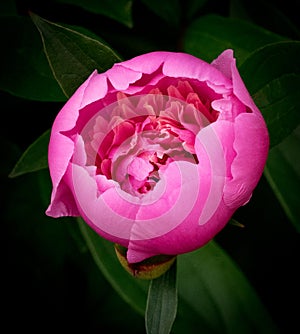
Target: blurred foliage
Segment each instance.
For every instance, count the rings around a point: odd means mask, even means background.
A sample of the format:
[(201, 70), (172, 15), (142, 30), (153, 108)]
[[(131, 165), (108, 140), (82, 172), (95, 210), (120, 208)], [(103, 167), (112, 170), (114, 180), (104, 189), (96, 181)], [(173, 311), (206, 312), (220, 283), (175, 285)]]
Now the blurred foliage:
[[(10, 331), (24, 329), (37, 333), (46, 330), (82, 330), (86, 333), (102, 332), (105, 327), (111, 332), (145, 333), (144, 315), (147, 283), (134, 281), (118, 264), (109, 243), (97, 236), (85, 226), (72, 219), (51, 219), (44, 214), (49, 202), (51, 186), (46, 163), (48, 132), (56, 115), (66, 99), (60, 87), (66, 87), (65, 92), (68, 96), (95, 67), (103, 70), (119, 59), (125, 59), (154, 50), (185, 51), (211, 62), (225, 48), (233, 48), (241, 74), (255, 101), (262, 111), (269, 127), (272, 146), (265, 172), (249, 203), (237, 211), (234, 218), (243, 224), (245, 228), (229, 225), (210, 244), (196, 252), (178, 257), (178, 314), (171, 333), (211, 333), (276, 333), (276, 327), (283, 333), (295, 332), (299, 326), (297, 305), (300, 297), (298, 264), (300, 252), (300, 238), (299, 187), (300, 183), (299, 138), (299, 21), (295, 3), (291, 1), (243, 0), (224, 1), (220, 0), (171, 0), (165, 1), (129, 0), (105, 1), (47, 0), (43, 1), (5, 0), (0, 3), (0, 21), (2, 44), (1, 60), (0, 93), (6, 120), (2, 122), (1, 147), (4, 158), (1, 167), (3, 218), (4, 299), (5, 313), (3, 328), (9, 325)], [(68, 86), (69, 78), (60, 75), (64, 69), (57, 60), (60, 53), (69, 52), (71, 59), (68, 71), (74, 73), (78, 69), (72, 86)], [(91, 50), (105, 52), (96, 55)], [(10, 322), (13, 315), (19, 320)], [(76, 47), (85, 45), (86, 49)]]

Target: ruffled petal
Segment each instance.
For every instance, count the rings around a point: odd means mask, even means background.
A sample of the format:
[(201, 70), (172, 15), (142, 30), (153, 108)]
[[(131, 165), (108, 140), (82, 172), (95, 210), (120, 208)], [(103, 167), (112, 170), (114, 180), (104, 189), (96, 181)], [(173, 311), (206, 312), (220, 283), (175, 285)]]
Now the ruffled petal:
[(137, 56), (129, 60), (122, 62), (122, 66), (137, 72), (148, 74), (154, 73), (164, 62), (169, 55), (170, 54), (169, 52), (165, 52), (155, 51), (156, 52), (151, 52), (146, 54)]
[(163, 69), (163, 73), (167, 76), (178, 78), (178, 77), (182, 77), (191, 79), (195, 79), (201, 82), (206, 82), (208, 86), (214, 89), (215, 92), (223, 94), (230, 92), (232, 88), (232, 84), (230, 80), (219, 71), (206, 62), (198, 58), (188, 54), (182, 53), (170, 53), (164, 62)]
[(248, 91), (240, 75), (236, 65), (236, 60), (233, 55), (233, 50), (229, 49), (222, 52), (211, 64), (214, 67), (224, 74), (232, 82), (233, 86), (233, 92), (236, 97), (243, 103), (247, 106), (254, 112), (259, 114), (259, 111)]
[(117, 91), (120, 90), (126, 90), (130, 85), (131, 84), (135, 82), (141, 78), (143, 74), (143, 72), (134, 70), (124, 66), (123, 63), (121, 64), (116, 64), (110, 69), (105, 73), (107, 77), (112, 85)]
[[(178, 52), (164, 52), (154, 51), (141, 56), (138, 56), (122, 63), (122, 67), (125, 67), (131, 70), (145, 74), (152, 74), (162, 66), (162, 73), (166, 76), (176, 78), (183, 77), (192, 79), (196, 79), (202, 82), (206, 82), (218, 93), (224, 93), (232, 89), (232, 84), (230, 80), (219, 71), (206, 62), (189, 54)], [(129, 81), (133, 82), (132, 79)]]

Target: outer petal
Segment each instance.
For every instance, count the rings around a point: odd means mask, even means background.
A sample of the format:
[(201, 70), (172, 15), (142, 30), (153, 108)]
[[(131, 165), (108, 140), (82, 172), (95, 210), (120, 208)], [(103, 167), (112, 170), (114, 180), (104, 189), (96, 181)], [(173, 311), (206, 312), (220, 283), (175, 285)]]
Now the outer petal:
[(230, 80), (219, 71), (206, 62), (200, 59), (188, 54), (180, 53), (170, 53), (168, 57), (164, 63), (163, 69), (163, 73), (168, 76), (173, 77), (183, 77), (197, 80), (201, 82), (205, 82), (218, 93), (223, 93), (230, 92), (232, 88), (232, 84)]
[(111, 83), (116, 90), (126, 90), (130, 85), (138, 80), (142, 77), (143, 72), (130, 69), (123, 66), (123, 63), (118, 63), (120, 64), (115, 64), (112, 68), (107, 71), (106, 74)]
[(94, 71), (87, 80), (81, 85), (67, 102), (57, 116), (52, 126), (48, 152), (48, 159), (50, 174), (53, 186), (51, 198), (51, 202), (46, 212), (47, 215), (55, 217), (66, 216), (68, 215), (75, 216), (79, 215), (76, 205), (68, 187), (64, 182), (63, 177), (66, 171), (74, 149), (74, 144), (71, 139), (62, 134), (62, 132), (72, 129), (75, 125), (77, 120), (82, 101), (85, 95), (85, 92), (90, 83), (97, 74)]
[(233, 51), (229, 49), (224, 51), (217, 59), (212, 62), (212, 65), (224, 73), (233, 83), (233, 92), (236, 97), (252, 111), (243, 113), (236, 117), (234, 121), (235, 133), (234, 149), (237, 155), (233, 162), (231, 167), (232, 179), (226, 186), (224, 192), (224, 200), (227, 205), (232, 208), (236, 208), (248, 202), (251, 196), (253, 190), (256, 186), (262, 174), (267, 157), (269, 146), (269, 138), (267, 128), (264, 120), (261, 114), (250, 95), (241, 78), (236, 66), (236, 61), (233, 57)]
[[(180, 224), (173, 230), (164, 235), (152, 239), (136, 240), (131, 240), (128, 246), (127, 259), (129, 263), (139, 262), (149, 257), (161, 254), (177, 255), (193, 251), (203, 246), (211, 240), (219, 232), (224, 228), (234, 211), (226, 206), (223, 201), (221, 201), (217, 210), (205, 225), (200, 225), (190, 216)], [(191, 215), (196, 214), (192, 212)]]
[(148, 74), (152, 73), (159, 69), (162, 65), (162, 73), (166, 76), (176, 78), (181, 77), (193, 79), (200, 81), (207, 82), (218, 92), (219, 89), (223, 94), (224, 88), (227, 90), (231, 90), (232, 86), (231, 80), (209, 64), (200, 59), (189, 54), (178, 52), (160, 52), (156, 51), (144, 55), (138, 56), (122, 63), (122, 67), (125, 67), (137, 72)]
[(229, 49), (228, 49), (224, 51), (213, 61), (212, 61), (211, 65), (221, 72), (230, 80), (232, 80), (232, 71), (231, 67), (235, 60), (233, 56), (233, 50)]
[(169, 52), (159, 51), (154, 51), (156, 52), (151, 52), (143, 55), (137, 56), (129, 60), (122, 62), (122, 66), (126, 68), (130, 69), (134, 71), (139, 72), (146, 74), (150, 74), (156, 71), (165, 61), (168, 57), (169, 56)]
[(263, 172), (268, 153), (269, 143), (269, 138), (266, 126), (262, 118), (258, 115), (251, 113), (243, 113), (236, 118), (234, 126), (235, 133), (234, 148), (236, 155), (231, 166), (232, 180), (227, 183), (224, 189), (224, 201), (227, 206), (231, 208), (236, 208), (247, 203)]
[(107, 77), (105, 73), (101, 74), (97, 74), (97, 73), (95, 70), (88, 80), (87, 85), (86, 85), (80, 106), (81, 109), (95, 101), (97, 101), (102, 98), (106, 96), (108, 89), (107, 81)]
[(254, 112), (260, 114), (258, 109), (250, 95), (240, 75), (236, 66), (236, 60), (233, 56), (233, 50), (229, 49), (222, 52), (211, 64), (214, 67), (223, 73), (226, 77), (232, 81), (233, 85), (233, 92), (235, 96), (239, 98), (239, 100), (247, 106)]
[[(69, 164), (66, 176), (69, 184), (74, 196), (80, 215), (84, 218), (85, 222), (93, 228), (98, 234), (111, 241), (116, 242), (126, 247), (127, 246), (131, 228), (137, 211), (137, 206), (127, 204), (119, 194), (119, 189), (116, 184), (113, 186), (107, 186), (103, 194), (99, 195), (96, 179), (94, 175), (89, 175), (88, 170), (82, 166), (71, 164)], [(124, 216), (120, 215), (116, 212), (116, 208), (126, 213)]]

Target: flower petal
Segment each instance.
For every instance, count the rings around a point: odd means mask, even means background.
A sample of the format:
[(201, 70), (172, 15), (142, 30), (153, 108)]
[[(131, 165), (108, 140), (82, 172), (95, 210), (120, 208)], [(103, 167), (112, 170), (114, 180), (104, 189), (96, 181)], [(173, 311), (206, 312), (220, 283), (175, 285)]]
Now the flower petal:
[[(177, 161), (169, 165), (166, 175), (166, 186), (170, 188), (163, 198), (166, 202), (161, 212), (156, 205), (143, 207), (139, 210), (137, 217), (144, 219), (136, 222), (133, 226), (126, 259), (130, 262), (139, 262), (150, 256), (161, 254), (178, 254), (191, 251), (205, 244), (226, 224), (232, 211), (224, 207), (223, 198), (223, 191), (226, 178), (226, 168), (223, 148), (215, 128), (208, 126), (199, 132), (196, 140), (195, 149), (200, 164), (194, 164), (189, 162)], [(177, 196), (171, 201), (171, 191), (177, 190)], [(150, 212), (153, 216), (153, 211), (162, 215), (152, 218), (148, 216)], [(220, 210), (224, 210), (224, 215), (220, 217)]]
[[(120, 195), (121, 190), (118, 190), (118, 184), (112, 180), (98, 179), (94, 176), (89, 174), (86, 167), (70, 164), (68, 170), (67, 175), (73, 188), (72, 189), (80, 214), (84, 219), (97, 233), (113, 242), (116, 242), (126, 247), (129, 239), (130, 233), (138, 208), (134, 205), (129, 205)], [(102, 190), (104, 190), (103, 194), (99, 194), (99, 182), (106, 183), (101, 185)], [(121, 215), (117, 212), (117, 208), (121, 212), (127, 212), (123, 215)], [(111, 182), (113, 182), (115, 186), (112, 186)]]
[(236, 208), (247, 203), (251, 197), (252, 193), (258, 182), (262, 174), (266, 162), (269, 145), (269, 139), (267, 129), (262, 117), (251, 113), (243, 113), (236, 118), (234, 126), (235, 138), (233, 146), (236, 154), (231, 166), (232, 180), (227, 183), (224, 189), (224, 200), (226, 205), (231, 208)]
[(52, 180), (53, 186), (51, 197), (51, 202), (46, 211), (46, 215), (56, 217), (68, 215), (73, 216), (78, 216), (78, 211), (66, 184), (62, 179), (66, 171), (74, 149), (74, 144), (71, 139), (62, 134), (62, 132), (70, 130), (75, 126), (86, 89), (92, 79), (96, 76), (96, 72), (93, 72), (87, 80), (81, 85), (67, 102), (58, 114), (52, 127), (48, 151), (48, 159), (50, 174)]
[[(173, 255), (177, 255), (193, 251), (207, 244), (216, 234), (222, 230), (234, 212), (225, 205), (222, 200), (218, 208), (218, 209), (206, 224), (200, 226), (194, 218), (195, 212), (191, 212), (191, 215), (189, 216), (174, 229), (165, 234), (155, 238), (140, 240), (130, 240), (128, 246), (127, 257), (128, 263), (134, 263), (142, 261), (152, 256), (162, 254)], [(198, 212), (197, 208), (198, 200), (195, 204), (194, 211)]]
[(232, 81), (233, 85), (233, 92), (239, 100), (247, 106), (253, 111), (259, 114), (259, 111), (248, 91), (238, 71), (236, 64), (236, 60), (233, 56), (233, 50), (229, 49), (222, 52), (211, 64), (214, 67), (223, 73), (226, 77)]
[(142, 72), (131, 69), (126, 67), (122, 64), (116, 64), (104, 74), (108, 75), (107, 76), (112, 85), (117, 91), (120, 90), (126, 90), (129, 86), (131, 84), (135, 82), (141, 78), (142, 76)]

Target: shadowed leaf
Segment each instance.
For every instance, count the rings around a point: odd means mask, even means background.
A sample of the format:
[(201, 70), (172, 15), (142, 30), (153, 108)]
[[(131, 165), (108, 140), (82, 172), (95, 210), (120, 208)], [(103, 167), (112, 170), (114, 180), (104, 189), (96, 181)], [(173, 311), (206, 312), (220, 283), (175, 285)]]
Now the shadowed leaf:
[(96, 68), (101, 73), (112, 67), (113, 64), (120, 61), (119, 57), (115, 52), (102, 42), (71, 29), (44, 19), (35, 14), (31, 13), (31, 17), (40, 32), (43, 41), (44, 49), (46, 54), (54, 76), (58, 82), (66, 96), (70, 97), (74, 92), (87, 78)]
[(29, 172), (34, 172), (48, 167), (47, 152), (50, 135), (50, 130), (48, 130), (43, 134), (27, 148), (20, 158), (11, 172), (10, 171), (9, 177), (13, 178)]

